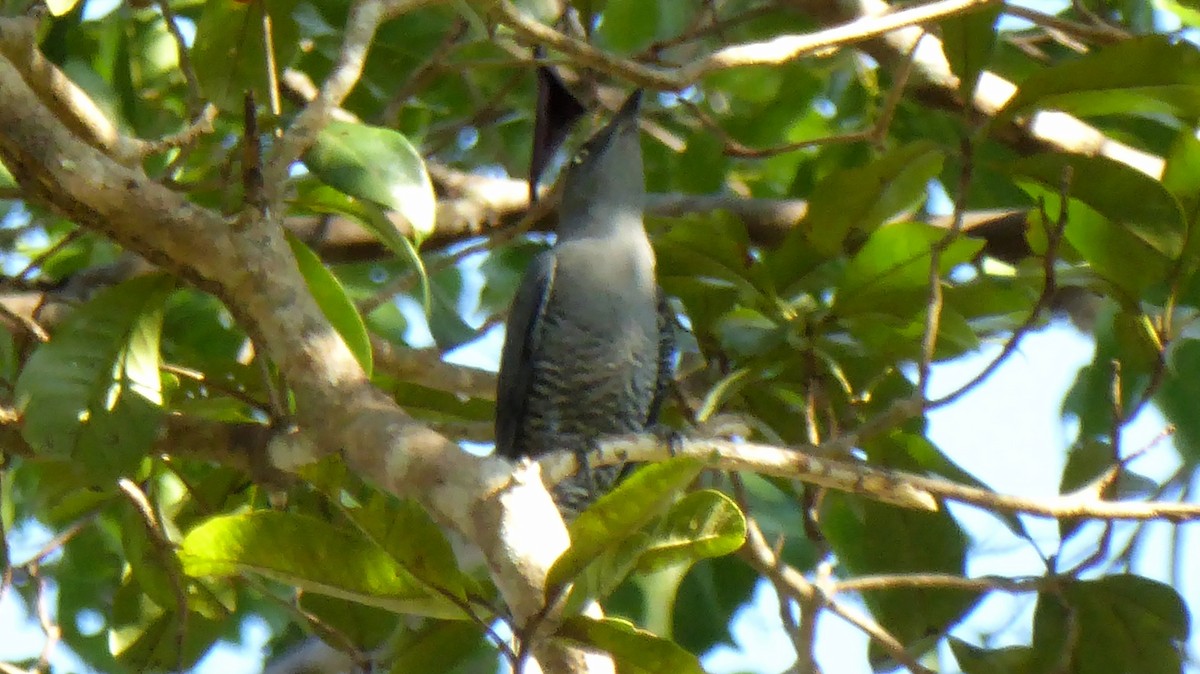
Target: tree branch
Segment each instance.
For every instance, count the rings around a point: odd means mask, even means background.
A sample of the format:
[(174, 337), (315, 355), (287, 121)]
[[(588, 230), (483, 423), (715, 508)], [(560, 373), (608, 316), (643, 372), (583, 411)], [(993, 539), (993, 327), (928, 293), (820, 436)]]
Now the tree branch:
[[(0, 157), (24, 189), (27, 202), (44, 205), (220, 297), (276, 363), (297, 395), (299, 429), (272, 439), (273, 456), (292, 469), (297, 458), (312, 459), (343, 448), (350, 467), (392, 493), (416, 497), (436, 519), (454, 527), (479, 546), (517, 625), (541, 613), (546, 570), (568, 544), (566, 529), (535, 471), (521, 470), (514, 475), (511, 464), (500, 459), (471, 457), (441, 435), (409, 418), (394, 402), (372, 387), (347, 348), (309, 294), (277, 222), (243, 219), (233, 225), (146, 177), (140, 170), (122, 165), (75, 137), (43, 104), (6, 57), (0, 62)], [(581, 655), (545, 641), (535, 649), (545, 672), (582, 671)]]
[[(817, 446), (785, 447), (719, 439), (684, 439), (670, 444), (652, 433), (632, 436), (615, 436), (597, 443), (597, 452), (588, 459), (593, 466), (620, 465), (628, 463), (663, 461), (673, 456), (692, 456), (706, 461), (710, 469), (741, 470), (795, 479), (825, 487), (862, 495), (883, 502), (916, 509), (936, 510), (940, 502), (961, 502), (994, 511), (1016, 512), (1051, 518), (1072, 518), (1102, 520), (1165, 520), (1173, 522), (1200, 520), (1200, 504), (1156, 501), (1137, 502), (1103, 500), (1089, 490), (1040, 498), (1006, 495), (941, 479), (829, 458), (845, 448), (852, 447), (861, 434), (847, 434)], [(548, 483), (553, 484), (578, 470), (576, 459), (570, 452), (557, 452), (540, 460)]]
[(723, 70), (753, 65), (776, 65), (833, 48), (874, 38), (903, 27), (914, 26), (994, 4), (999, 0), (941, 0), (880, 15), (862, 15), (842, 25), (803, 35), (780, 35), (766, 41), (731, 45), (677, 68), (664, 68), (646, 65), (614, 56), (527, 17), (508, 0), (499, 0), (494, 7), (501, 23), (511, 28), (519, 39), (531, 45), (543, 45), (569, 55), (576, 64), (621, 76), (641, 86), (678, 92), (708, 74)]
[[(1094, 127), (1070, 115), (1055, 111), (1039, 111), (998, 130), (1010, 143), (1095, 156), (1104, 156), (1127, 165), (1157, 179), (1161, 176), (1165, 164), (1162, 158), (1111, 139)], [(925, 85), (916, 92), (925, 102), (960, 110), (964, 105), (957, 92), (958, 80), (945, 57), (940, 39), (929, 34), (916, 55), (914, 79)], [(881, 0), (795, 0), (794, 6), (820, 21), (828, 23), (852, 20), (867, 16), (889, 15), (894, 13), (890, 4)], [(976, 113), (992, 118), (1012, 97), (1018, 88), (1014, 83), (986, 69), (981, 74), (973, 99), (965, 104)], [(893, 31), (863, 43), (859, 46), (882, 64), (895, 67), (905, 58), (922, 33), (922, 28), (911, 27)]]

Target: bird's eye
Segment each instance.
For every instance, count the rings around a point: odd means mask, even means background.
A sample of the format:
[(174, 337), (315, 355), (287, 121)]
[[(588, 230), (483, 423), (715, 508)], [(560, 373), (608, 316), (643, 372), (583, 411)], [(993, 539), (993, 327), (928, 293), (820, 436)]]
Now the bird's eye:
[(578, 166), (583, 164), (588, 157), (590, 153), (587, 148), (583, 148), (577, 152), (571, 160), (571, 164), (574, 166)]

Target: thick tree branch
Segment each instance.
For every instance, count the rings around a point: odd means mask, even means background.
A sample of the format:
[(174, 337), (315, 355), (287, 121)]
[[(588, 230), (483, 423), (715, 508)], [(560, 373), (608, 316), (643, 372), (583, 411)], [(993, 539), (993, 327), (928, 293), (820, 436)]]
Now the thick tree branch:
[[(28, 290), (0, 291), (0, 323), (15, 333), (28, 332), (41, 342), (48, 339), (56, 324), (67, 317), (76, 304), (99, 290), (141, 273), (154, 271), (156, 267), (143, 263), (139, 265), (121, 264), (93, 269), (71, 278), (62, 288), (44, 291)], [(403, 381), (465, 397), (492, 400), (495, 395), (495, 373), (487, 370), (445, 362), (437, 348), (416, 349), (399, 346), (372, 334), (372, 346), (376, 371)]]
[(18, 68), (26, 83), (63, 123), (87, 142), (124, 165), (134, 165), (145, 156), (190, 143), (200, 135), (211, 132), (217, 109), (209, 105), (200, 110), (192, 124), (178, 133), (162, 139), (150, 141), (124, 135), (107, 117), (91, 97), (37, 49), (36, 40), (37, 20), (34, 16), (0, 18), (0, 52)]
[[(542, 612), (545, 571), (567, 545), (566, 529), (535, 472), (519, 471), (514, 481), (511, 464), (499, 459), (471, 457), (440, 435), (408, 418), (391, 400), (374, 389), (309, 294), (280, 229), (266, 221), (230, 223), (147, 178), (140, 170), (121, 165), (74, 136), (43, 104), (7, 58), (0, 59), (0, 156), (26, 193), (27, 200), (52, 209), (193, 282), (223, 299), (274, 361), (296, 392), (299, 408), (297, 433), (275, 439), (276, 457), (310, 459), (341, 449), (354, 470), (394, 493), (418, 498), (435, 517), (457, 529), (480, 547), (517, 625)], [(583, 671), (575, 655), (548, 643), (536, 651), (545, 671)]]

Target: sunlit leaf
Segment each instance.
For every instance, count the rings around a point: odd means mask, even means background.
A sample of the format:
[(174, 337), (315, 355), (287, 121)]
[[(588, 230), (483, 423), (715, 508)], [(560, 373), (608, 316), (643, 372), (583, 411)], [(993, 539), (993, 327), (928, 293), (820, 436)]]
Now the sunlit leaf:
[(977, 647), (952, 637), (949, 640), (950, 647), (961, 669), (964, 674), (1032, 674), (1029, 664), (1031, 657), (1030, 648), (1023, 646), (1013, 646), (995, 649), (985, 649)]
[(818, 250), (828, 255), (841, 252), (847, 236), (853, 231), (869, 234), (891, 217), (918, 204), (925, 196), (928, 182), (941, 170), (943, 154), (933, 143), (915, 142), (893, 151), (866, 166), (843, 169), (832, 173), (815, 187), (804, 222), (809, 239)]
[(996, 36), (995, 23), (1001, 11), (1001, 7), (991, 7), (952, 16), (941, 23), (942, 49), (954, 73), (959, 79), (958, 91), (963, 100), (971, 100), (978, 82), (980, 74), (987, 65), (995, 49)]
[(290, 232), (286, 232), (287, 239), (308, 287), (318, 305), (369, 377), (373, 370), (373, 352), (364, 321), (337, 278), (326, 267), (316, 254)]
[(1160, 182), (1110, 158), (1056, 153), (1045, 153), (1017, 160), (1009, 167), (1014, 176), (1035, 182), (1044, 189), (1059, 193), (1065, 184), (1067, 196), (1080, 201), (1106, 217), (1127, 228), (1136, 236), (1159, 252), (1170, 257), (1178, 254), (1181, 249), (1185, 230), (1183, 216), (1179, 204)]
[(415, 239), (420, 241), (434, 230), (436, 211), (436, 197), (422, 157), (405, 136), (393, 130), (348, 122), (333, 121), (320, 133), (315, 144), (305, 156), (305, 163), (322, 181), (352, 196), (372, 201), (403, 215), (410, 223)]
[(696, 657), (673, 642), (637, 628), (627, 622), (611, 618), (598, 620), (582, 616), (575, 616), (563, 621), (554, 636), (612, 655), (620, 670), (632, 674), (703, 674), (704, 671)]
[(26, 363), (16, 383), (16, 401), (24, 416), (23, 435), (36, 451), (50, 457), (76, 460), (94, 480), (101, 481), (130, 470), (145, 455), (156, 435), (163, 401), (159, 367), (159, 345), (163, 304), (175, 281), (161, 274), (136, 278), (103, 291), (71, 315), (50, 341), (38, 347)]
[(547, 587), (552, 588), (564, 585), (581, 572), (604, 552), (615, 550), (644, 525), (661, 512), (674, 496), (674, 492), (692, 481), (703, 467), (703, 463), (691, 457), (678, 457), (668, 461), (642, 467), (580, 514), (570, 527), (572, 544), (552, 566), (547, 577)]
[(1069, 61), (1036, 71), (1023, 81), (1016, 94), (997, 115), (994, 123), (999, 123), (1035, 108), (1050, 108), (1083, 116), (1128, 113), (1146, 115), (1177, 114), (1194, 120), (1200, 113), (1200, 53), (1194, 45), (1185, 41), (1172, 41), (1162, 35), (1151, 35), (1118, 42)]
[(321, 520), (298, 514), (268, 511), (214, 517), (189, 531), (180, 544), (179, 553), (185, 573), (194, 576), (226, 576), (251, 573), (327, 595), (349, 599), (399, 612), (446, 617), (462, 617), (455, 605), (428, 594), (417, 580), (381, 548), (358, 532), (339, 528)]
[[(259, 105), (270, 101), (273, 78), (269, 75), (273, 63), (278, 73), (289, 65), (299, 45), (299, 34), (295, 16), (296, 0), (256, 0), (252, 2), (231, 1), (207, 1), (196, 24), (194, 46), (191, 51), (191, 59), (197, 78), (206, 98), (226, 110), (241, 112), (244, 92), (250, 89)], [(269, 43), (274, 46), (273, 58), (269, 61), (265, 47)], [(266, 27), (270, 25), (270, 39), (268, 43)]]
[(704, 490), (688, 494), (673, 505), (655, 531), (638, 560), (639, 571), (648, 572), (675, 564), (728, 554), (742, 546), (746, 535), (746, 521), (740, 510), (731, 498), (715, 490)]

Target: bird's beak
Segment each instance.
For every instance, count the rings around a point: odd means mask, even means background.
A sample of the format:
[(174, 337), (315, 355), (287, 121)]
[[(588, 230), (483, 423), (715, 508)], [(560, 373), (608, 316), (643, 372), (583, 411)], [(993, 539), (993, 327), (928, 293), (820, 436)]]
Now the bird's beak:
[(640, 112), (640, 107), (643, 94), (643, 89), (637, 89), (629, 95), (618, 111), (613, 121), (614, 125), (622, 129), (631, 128), (636, 128), (637, 119)]

